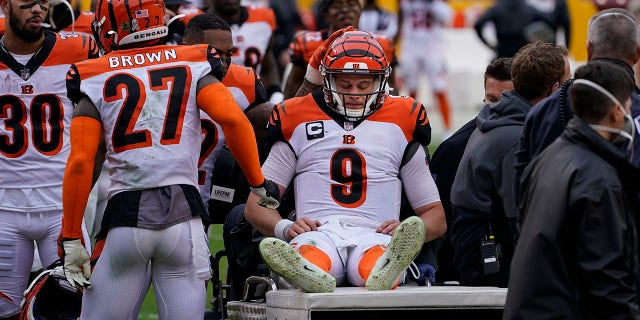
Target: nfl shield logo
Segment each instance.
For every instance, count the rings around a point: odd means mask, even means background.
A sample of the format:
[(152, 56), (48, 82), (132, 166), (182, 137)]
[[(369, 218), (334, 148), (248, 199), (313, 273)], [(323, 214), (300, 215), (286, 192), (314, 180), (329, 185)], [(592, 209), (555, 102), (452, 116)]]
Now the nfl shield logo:
[(25, 67), (21, 71), (21, 78), (26, 81), (26, 80), (30, 78), (30, 69)]
[(345, 130), (349, 131), (353, 130), (354, 126), (353, 128), (353, 123), (348, 121), (346, 122), (344, 122), (343, 126)]

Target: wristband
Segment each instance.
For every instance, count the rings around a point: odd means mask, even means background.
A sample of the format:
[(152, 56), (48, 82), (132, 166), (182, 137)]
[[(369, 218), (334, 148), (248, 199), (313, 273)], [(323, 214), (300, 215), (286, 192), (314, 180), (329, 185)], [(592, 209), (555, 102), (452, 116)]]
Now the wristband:
[(294, 223), (293, 221), (287, 219), (283, 219), (279, 221), (278, 222), (274, 228), (274, 235), (278, 238), (284, 241), (289, 241), (285, 238), (287, 238), (287, 233), (289, 229)]
[(314, 68), (309, 65), (308, 65), (306, 70), (305, 79), (315, 85), (322, 85), (323, 81), (322, 76), (319, 70)]

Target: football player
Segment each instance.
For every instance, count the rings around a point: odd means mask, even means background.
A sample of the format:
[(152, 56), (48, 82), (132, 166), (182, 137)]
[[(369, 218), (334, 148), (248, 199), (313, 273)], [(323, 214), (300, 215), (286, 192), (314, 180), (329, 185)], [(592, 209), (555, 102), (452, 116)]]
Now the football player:
[(280, 86), (280, 77), (273, 51), (274, 43), (273, 34), (276, 28), (276, 18), (273, 10), (267, 7), (259, 6), (242, 6), (240, 0), (211, 0), (212, 5), (208, 11), (219, 16), (229, 23), (232, 29), (233, 41), (234, 45), (237, 49), (230, 60), (235, 64), (251, 67), (259, 74), (265, 86), (269, 101), (275, 103), (282, 101), (283, 97)]
[[(0, 176), (0, 318), (17, 318), (22, 295), (27, 286), (29, 274), (34, 257), (34, 240), (37, 247), (42, 265), (46, 267), (58, 259), (56, 240), (60, 232), (62, 213), (62, 181), (64, 169), (69, 153), (69, 128), (74, 107), (67, 97), (64, 75), (72, 63), (98, 56), (97, 46), (91, 37), (84, 36), (68, 37), (44, 30), (43, 25), (50, 8), (48, 1), (2, 0), (0, 4), (7, 18), (4, 22), (5, 33), (0, 40), (0, 98), (0, 167), (3, 172)], [(79, 232), (77, 237), (82, 239), (83, 233)]]
[[(322, 86), (322, 82), (312, 84), (308, 83), (302, 84), (305, 77), (305, 72), (310, 59), (314, 53), (333, 32), (351, 26), (358, 26), (360, 16), (362, 8), (359, 0), (324, 0), (319, 4), (319, 9), (323, 14), (329, 24), (329, 28), (325, 30), (300, 32), (294, 38), (290, 46), (292, 66), (291, 70), (285, 83), (284, 94), (285, 98), (304, 95)], [(393, 40), (381, 34), (376, 33), (372, 33), (382, 45), (386, 56), (391, 58), (392, 68), (395, 63), (395, 46)], [(389, 79), (389, 83), (392, 89), (395, 85), (393, 69)]]
[[(245, 113), (251, 122), (256, 135), (261, 160), (265, 158), (268, 151), (265, 144), (265, 131), (273, 104), (267, 102), (265, 90), (260, 80), (252, 68), (230, 63), (231, 57), (235, 50), (229, 24), (221, 18), (213, 14), (208, 13), (198, 15), (192, 18), (187, 25), (183, 40), (187, 44), (209, 44), (216, 48), (222, 58), (223, 70), (226, 72), (222, 81), (232, 93), (237, 104)], [(250, 191), (246, 181), (233, 158), (228, 154), (228, 150), (224, 149), (225, 137), (219, 125), (201, 110), (200, 114), (203, 137), (198, 165), (198, 180), (201, 196), (208, 209), (211, 223), (221, 224), (226, 220), (230, 210), (237, 205), (244, 204)], [(227, 273), (227, 281), (232, 287), (229, 297), (240, 297), (246, 278), (233, 259), (234, 251), (227, 250), (229, 266)]]
[[(91, 23), (93, 20), (93, 12), (74, 9), (70, 1), (62, 0), (53, 0), (49, 2), (49, 7), (48, 16), (43, 25), (48, 29), (65, 35), (69, 35), (79, 33), (89, 36), (93, 36), (91, 28)], [(4, 14), (0, 14), (0, 34), (4, 34), (4, 24), (5, 16)]]
[[(153, 282), (160, 319), (196, 319), (203, 318), (206, 294), (203, 280), (210, 278), (209, 251), (202, 221), (207, 215), (198, 191), (197, 166), (201, 139), (200, 108), (220, 125), (225, 132), (227, 145), (234, 154), (263, 206), (278, 207), (273, 184), (262, 177), (255, 138), (251, 125), (235, 102), (232, 93), (219, 81), (223, 74), (223, 67), (216, 49), (208, 45), (184, 46), (161, 45), (167, 33), (164, 2), (156, 0), (101, 0), (97, 5), (94, 24), (104, 56), (72, 65), (67, 74), (68, 97), (77, 104), (71, 126), (71, 149), (64, 177), (62, 241), (65, 275), (72, 285), (85, 287), (81, 319), (128, 319), (137, 317), (140, 303)], [(94, 269), (91, 275), (89, 256), (78, 241), (81, 219), (95, 172), (101, 168), (101, 156), (106, 156), (110, 170), (109, 198), (93, 255)]]
[(403, 88), (409, 91), (410, 96), (416, 98), (420, 74), (425, 74), (437, 100), (444, 124), (445, 136), (449, 135), (452, 128), (451, 114), (447, 90), (447, 73), (446, 62), (444, 54), (442, 28), (450, 22), (453, 16), (453, 11), (447, 2), (440, 0), (399, 0), (399, 6), (398, 23), (400, 27), (397, 42), (401, 43), (399, 62), (400, 69), (399, 73)]
[[(275, 107), (269, 123), (268, 136), (274, 142), (263, 168), (263, 173), (277, 184), (281, 192), (293, 181), (297, 218), (296, 222), (281, 218), (277, 211), (256, 206), (254, 194), (249, 196), (244, 215), (258, 231), (270, 237), (260, 243), (260, 254), (272, 270), (303, 290), (309, 292), (332, 292), (337, 285), (347, 282), (355, 286), (366, 286), (370, 290), (386, 290), (396, 286), (402, 273), (418, 253), (424, 243), (440, 237), (446, 230), (444, 213), (435, 184), (429, 171), (423, 146), (429, 145), (431, 128), (424, 106), (412, 98), (389, 96), (385, 90), (390, 71), (389, 63), (379, 42), (371, 34), (361, 31), (348, 31), (332, 42), (321, 62), (323, 89), (304, 96), (286, 100)], [(403, 186), (415, 215), (399, 222), (399, 213)]]
[[(183, 39), (185, 44), (189, 45), (198, 44), (208, 44), (213, 46), (221, 57), (223, 75), (222, 82), (231, 92), (237, 105), (247, 114), (262, 113), (258, 109), (271, 109), (273, 105), (267, 102), (265, 90), (260, 80), (252, 68), (238, 65), (230, 62), (232, 56), (236, 50), (233, 44), (231, 29), (226, 21), (214, 14), (200, 14), (193, 17), (187, 24)], [(211, 178), (215, 162), (225, 143), (225, 137), (220, 125), (211, 119), (205, 112), (200, 112), (203, 137), (198, 165), (198, 181), (203, 202), (208, 206), (212, 189)], [(268, 120), (267, 116), (253, 126), (257, 136), (263, 136)]]

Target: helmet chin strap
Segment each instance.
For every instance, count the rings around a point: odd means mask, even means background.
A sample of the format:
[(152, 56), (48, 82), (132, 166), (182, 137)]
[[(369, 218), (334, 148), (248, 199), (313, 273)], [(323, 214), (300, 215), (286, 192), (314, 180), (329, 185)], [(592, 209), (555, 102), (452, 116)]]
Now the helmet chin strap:
[(337, 106), (338, 111), (339, 111), (345, 115), (349, 118), (351, 118), (358, 119), (363, 117), (364, 113), (364, 108), (354, 109), (348, 109), (344, 107), (339, 105), (340, 106)]
[(178, 19), (182, 18), (186, 16), (185, 14), (178, 14), (176, 15), (169, 20), (166, 25), (169, 26), (170, 24)]
[(69, 10), (71, 15), (71, 21), (72, 33), (75, 34), (75, 15), (74, 10), (70, 3), (66, 0), (51, 0), (50, 3), (51, 11), (49, 16), (50, 18), (49, 20), (51, 24), (50, 25), (53, 29), (57, 29), (55, 22), (53, 18), (55, 7), (60, 4), (64, 4)]

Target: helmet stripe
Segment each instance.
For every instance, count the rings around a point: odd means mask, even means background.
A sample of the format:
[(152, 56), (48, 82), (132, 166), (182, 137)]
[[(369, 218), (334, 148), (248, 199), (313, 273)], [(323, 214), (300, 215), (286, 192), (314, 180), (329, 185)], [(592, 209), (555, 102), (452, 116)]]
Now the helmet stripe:
[(362, 40), (358, 40), (346, 39), (343, 41), (335, 44), (344, 46), (348, 44), (363, 44), (368, 48), (373, 48), (377, 49), (379, 55), (380, 54), (384, 54), (384, 50), (383, 49), (377, 40), (375, 42), (371, 41), (372, 42)]
[[(129, 0), (124, 0), (124, 8), (125, 8), (128, 20), (127, 21), (129, 24), (129, 33), (133, 32), (131, 24), (133, 17), (131, 13)], [(138, 0), (138, 3), (140, 7), (141, 10), (142, 8), (141, 1)]]
[[(107, 0), (109, 13), (110, 22), (112, 30), (113, 31), (117, 34), (118, 34), (118, 24), (116, 19), (115, 12), (113, 6), (112, 0)], [(108, 48), (112, 50), (114, 48)]]

